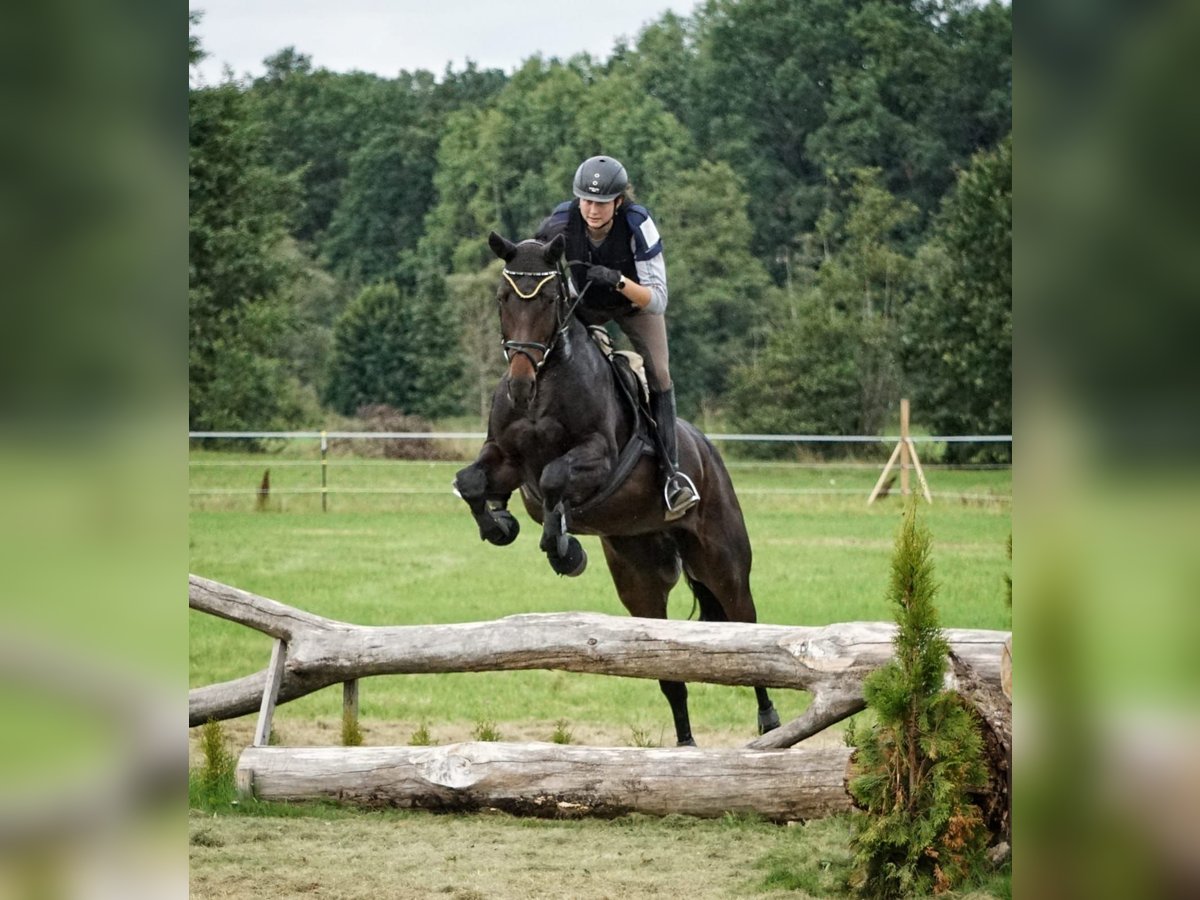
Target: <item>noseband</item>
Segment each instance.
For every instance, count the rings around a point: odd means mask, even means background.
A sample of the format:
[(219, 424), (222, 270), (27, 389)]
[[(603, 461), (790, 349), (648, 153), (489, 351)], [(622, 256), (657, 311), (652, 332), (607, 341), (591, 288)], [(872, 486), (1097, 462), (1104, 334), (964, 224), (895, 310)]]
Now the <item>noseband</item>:
[[(525, 356), (534, 368), (535, 376), (539, 373), (560, 339), (570, 326), (572, 316), (582, 294), (564, 308), (563, 300), (569, 296), (565, 274), (560, 264), (555, 270), (531, 272), (503, 269), (503, 275), (518, 297), (525, 302), (536, 298), (551, 280), (556, 280), (559, 292), (556, 301), (556, 328), (547, 343), (502, 339), (501, 345), (507, 362), (511, 363), (514, 354)], [(521, 277), (540, 278), (531, 292), (522, 291), (513, 279)], [(541, 360), (534, 359), (533, 351), (541, 352)]]

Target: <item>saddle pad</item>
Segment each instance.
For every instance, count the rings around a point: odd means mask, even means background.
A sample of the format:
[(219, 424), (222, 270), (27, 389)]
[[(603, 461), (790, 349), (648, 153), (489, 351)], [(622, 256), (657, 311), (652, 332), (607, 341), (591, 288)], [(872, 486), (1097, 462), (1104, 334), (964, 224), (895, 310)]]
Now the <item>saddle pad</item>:
[(632, 372), (638, 380), (642, 397), (646, 404), (649, 404), (650, 393), (647, 376), (645, 370), (643, 357), (635, 351), (621, 350), (623, 351), (615, 351), (614, 355), (625, 357)]
[(637, 352), (630, 350), (614, 350), (609, 334), (603, 326), (589, 326), (589, 332), (593, 340), (617, 371), (618, 377), (626, 377), (626, 369), (618, 364), (616, 357), (624, 357), (630, 371), (636, 378), (640, 386), (640, 393), (644, 406), (648, 410), (650, 392), (643, 357)]

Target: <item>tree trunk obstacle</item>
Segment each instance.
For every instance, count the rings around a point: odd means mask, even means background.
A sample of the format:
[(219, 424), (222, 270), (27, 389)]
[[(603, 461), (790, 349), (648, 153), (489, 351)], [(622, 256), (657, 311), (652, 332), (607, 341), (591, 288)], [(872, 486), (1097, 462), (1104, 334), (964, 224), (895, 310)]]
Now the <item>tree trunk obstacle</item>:
[[(800, 748), (779, 752), (865, 708), (861, 687), (866, 676), (892, 657), (894, 624), (861, 622), (814, 627), (644, 619), (584, 613), (514, 615), (490, 622), (419, 626), (359, 626), (322, 617), (193, 574), (189, 580), (189, 606), (250, 627), (276, 638), (271, 667), (251, 675), (189, 692), (190, 725), (261, 712), (254, 746), (243, 751), (237, 770), (239, 789), (265, 799), (335, 798), (360, 804), (445, 809), (497, 808), (519, 813), (556, 816), (615, 815), (631, 811), (717, 816), (729, 811), (755, 812), (773, 819), (811, 818), (851, 807), (845, 788), (849, 748)], [(547, 669), (642, 678), (795, 689), (813, 693), (813, 702), (802, 716), (738, 749), (572, 747), (549, 744), (463, 743), (439, 747), (358, 747), (290, 748), (265, 746), (273, 707), (328, 686), (374, 675), (493, 671)], [(951, 687), (967, 673), (972, 687), (1000, 688), (1002, 650), (1010, 632), (945, 628), (955, 666)]]
[(729, 813), (754, 813), (776, 821), (818, 818), (852, 808), (845, 786), (850, 747), (761, 751), (742, 749), (588, 747), (538, 743), (466, 742), (433, 747), (330, 747), (308, 748), (252, 747), (243, 751), (236, 772), (240, 794), (275, 801), (326, 799), (367, 807), (396, 807), (451, 811), (497, 809), (514, 814), (556, 818), (611, 817), (634, 812), (655, 815), (681, 814), (712, 818)]

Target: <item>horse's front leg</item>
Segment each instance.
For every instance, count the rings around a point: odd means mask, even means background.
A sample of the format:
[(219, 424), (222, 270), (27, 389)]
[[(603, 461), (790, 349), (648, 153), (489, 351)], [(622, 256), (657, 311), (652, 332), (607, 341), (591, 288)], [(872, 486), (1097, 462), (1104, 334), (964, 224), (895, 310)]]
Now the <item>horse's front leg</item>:
[(505, 546), (515, 540), (519, 532), (519, 522), (507, 509), (507, 502), (512, 493), (519, 485), (520, 474), (496, 444), (490, 441), (485, 443), (474, 463), (458, 472), (453, 483), (455, 492), (467, 503), (478, 526), (481, 539), (499, 546)]
[(611, 465), (605, 444), (601, 438), (596, 438), (578, 446), (550, 463), (543, 469), (539, 482), (544, 507), (543, 532), (540, 547), (546, 554), (553, 569), (559, 574), (573, 577), (582, 574), (587, 564), (587, 555), (577, 539), (570, 534), (572, 505), (578, 503), (604, 485), (611, 474)]

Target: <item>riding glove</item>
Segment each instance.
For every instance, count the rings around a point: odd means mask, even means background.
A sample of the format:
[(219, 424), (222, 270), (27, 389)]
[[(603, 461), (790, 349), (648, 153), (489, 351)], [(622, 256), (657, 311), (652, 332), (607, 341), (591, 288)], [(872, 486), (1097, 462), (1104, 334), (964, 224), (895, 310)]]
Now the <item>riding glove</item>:
[(587, 272), (587, 276), (588, 280), (599, 285), (615, 289), (622, 279), (622, 273), (615, 269), (598, 265), (589, 265)]

